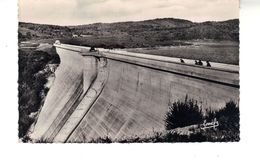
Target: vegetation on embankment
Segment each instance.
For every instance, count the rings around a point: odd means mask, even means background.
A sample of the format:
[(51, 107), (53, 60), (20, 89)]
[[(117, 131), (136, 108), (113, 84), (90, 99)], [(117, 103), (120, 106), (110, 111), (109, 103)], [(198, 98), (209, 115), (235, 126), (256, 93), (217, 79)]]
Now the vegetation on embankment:
[(18, 92), (19, 100), (19, 122), (18, 120), (19, 126), (19, 138), (23, 138), (26, 134), (31, 125), (35, 120), (38, 111), (43, 103), (43, 101), (49, 89), (45, 87), (46, 82), (47, 84), (48, 78), (52, 72), (48, 68), (48, 64), (59, 64), (60, 60), (56, 51), (52, 46), (52, 49), (49, 49), (48, 52), (42, 51), (38, 51), (34, 48), (25, 48), (27, 49), (19, 48), (19, 75), (18, 82), (19, 86), (18, 88), (19, 94)]

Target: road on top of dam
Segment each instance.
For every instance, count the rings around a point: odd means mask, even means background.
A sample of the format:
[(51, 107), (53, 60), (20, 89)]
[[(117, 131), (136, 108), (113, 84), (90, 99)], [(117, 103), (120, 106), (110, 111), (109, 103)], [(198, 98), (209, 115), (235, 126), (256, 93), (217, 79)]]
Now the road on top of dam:
[[(127, 56), (132, 57), (147, 59), (152, 60), (156, 60), (166, 62), (178, 63), (188, 65), (195, 66), (203, 68), (208, 68), (221, 70), (228, 71), (239, 72), (239, 67), (238, 65), (226, 64), (224, 63), (210, 62), (211, 67), (207, 67), (206, 65), (207, 65), (206, 61), (202, 61), (203, 65), (195, 65), (195, 60), (182, 58), (172, 57), (161, 56), (152, 54), (140, 53), (131, 52), (120, 49), (110, 49), (96, 48), (97, 51), (101, 53), (109, 54), (116, 54), (127, 57)], [(90, 49), (90, 47), (81, 46), (65, 44), (55, 44), (55, 46), (66, 49), (71, 50), (73, 50), (80, 53), (84, 56), (85, 55), (91, 55), (91, 53), (89, 53)], [(185, 63), (181, 63), (181, 58), (184, 62)], [(108, 55), (104, 55), (105, 57)]]

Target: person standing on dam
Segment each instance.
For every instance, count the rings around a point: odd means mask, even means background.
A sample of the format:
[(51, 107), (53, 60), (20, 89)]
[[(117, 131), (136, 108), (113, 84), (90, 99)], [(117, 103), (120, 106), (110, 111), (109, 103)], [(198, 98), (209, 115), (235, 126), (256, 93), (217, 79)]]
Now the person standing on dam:
[(207, 67), (211, 67), (211, 65), (209, 61), (206, 61), (207, 65)]

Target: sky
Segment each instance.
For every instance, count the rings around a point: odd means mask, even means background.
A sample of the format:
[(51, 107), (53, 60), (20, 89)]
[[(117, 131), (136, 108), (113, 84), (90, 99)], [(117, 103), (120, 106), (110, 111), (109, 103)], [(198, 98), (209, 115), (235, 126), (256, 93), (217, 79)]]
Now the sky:
[(195, 22), (212, 21), (221, 21), (230, 19), (239, 18), (239, 0), (19, 0), (19, 21), (45, 24), (68, 25), (73, 25), (88, 24), (100, 22), (107, 23), (125, 21), (135, 21), (159, 18), (178, 18), (190, 20)]

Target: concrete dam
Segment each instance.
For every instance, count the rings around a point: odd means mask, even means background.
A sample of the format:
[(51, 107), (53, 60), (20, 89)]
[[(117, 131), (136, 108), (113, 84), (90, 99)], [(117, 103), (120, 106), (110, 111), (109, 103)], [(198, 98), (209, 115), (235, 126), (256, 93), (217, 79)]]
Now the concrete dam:
[(30, 137), (35, 140), (46, 140), (50, 142), (83, 142), (107, 136), (113, 140), (142, 135), (149, 134), (155, 131), (165, 131), (165, 116), (170, 104), (178, 100), (184, 100), (187, 94), (189, 98), (196, 99), (203, 108), (219, 109), (231, 100), (239, 102), (239, 67), (235, 65), (231, 65), (218, 63), (211, 63), (212, 67), (194, 65), (194, 61), (184, 59), (186, 63), (181, 63), (179, 58), (174, 58), (128, 52), (120, 50), (113, 50), (99, 49), (98, 51), (90, 52), (90, 48), (86, 47), (63, 44), (56, 42), (54, 45), (61, 59), (61, 63), (55, 72), (55, 80), (47, 95), (45, 102), (39, 113), (38, 118), (34, 126)]

